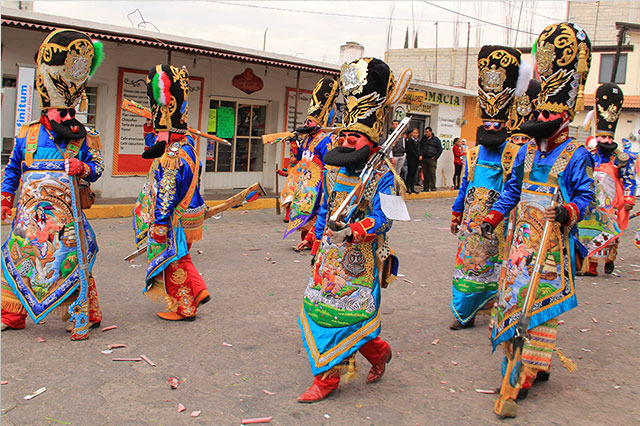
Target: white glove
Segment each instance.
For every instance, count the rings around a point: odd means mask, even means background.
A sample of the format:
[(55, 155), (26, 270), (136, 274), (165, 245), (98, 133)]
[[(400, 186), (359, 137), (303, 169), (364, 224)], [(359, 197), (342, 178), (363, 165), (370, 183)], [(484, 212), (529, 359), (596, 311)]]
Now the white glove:
[(347, 238), (353, 235), (353, 233), (351, 227), (347, 226), (337, 231), (334, 231), (332, 236), (331, 237), (331, 242), (335, 244), (340, 244), (344, 243)]

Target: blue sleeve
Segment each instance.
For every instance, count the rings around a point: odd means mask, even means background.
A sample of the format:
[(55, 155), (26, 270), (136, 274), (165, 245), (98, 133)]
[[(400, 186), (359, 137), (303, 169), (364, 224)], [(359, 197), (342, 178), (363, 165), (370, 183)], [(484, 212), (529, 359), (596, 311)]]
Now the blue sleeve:
[(583, 219), (586, 212), (591, 204), (595, 202), (595, 192), (594, 194), (595, 185), (593, 177), (594, 160), (584, 147), (580, 146), (576, 150), (563, 173), (563, 181), (568, 193), (563, 195), (568, 195), (568, 202), (575, 204), (580, 212), (579, 220)]
[(176, 207), (186, 194), (190, 185), (193, 175), (189, 166), (185, 160), (181, 158), (178, 168), (166, 168), (159, 166), (155, 172), (155, 179), (158, 184), (158, 191), (154, 213), (154, 224), (163, 225), (168, 225), (172, 215)]
[(526, 156), (528, 144), (524, 144), (519, 150), (515, 159), (511, 174), (508, 178), (504, 188), (501, 194), (491, 208), (507, 217), (510, 212), (518, 203), (520, 201), (521, 189), (524, 173), (524, 161)]
[(101, 153), (98, 149), (90, 148), (87, 144), (85, 140), (78, 154), (78, 159), (89, 166), (91, 170), (91, 172), (88, 176), (83, 179), (89, 182), (94, 182), (98, 180), (101, 176), (104, 170), (104, 162), (102, 158)]
[(628, 154), (629, 158), (625, 165), (619, 168), (619, 170), (624, 189), (624, 196), (630, 196), (635, 197), (636, 193), (636, 180), (635, 161), (632, 155)]
[(316, 156), (324, 162), (324, 157), (329, 150), (331, 149), (333, 141), (332, 140), (331, 135), (328, 135), (322, 139), (316, 146), (314, 149), (314, 155)]
[(367, 234), (383, 234), (391, 229), (393, 221), (387, 218), (382, 209), (380, 198), (380, 194), (383, 193), (389, 195), (395, 195), (394, 182), (395, 178), (392, 172), (389, 171), (379, 180), (376, 192), (372, 201), (373, 207), (372, 211), (367, 217), (375, 221), (373, 228), (367, 230)]
[(452, 209), (453, 212), (463, 213), (464, 209), (464, 203), (466, 195), (468, 184), (468, 166), (465, 160), (465, 171), (463, 176), (458, 194), (455, 200)]
[(144, 135), (145, 145), (148, 149), (149, 148), (155, 144), (156, 138), (156, 134), (152, 132), (145, 132)]
[(329, 171), (324, 169), (323, 173), (322, 194), (322, 201), (319, 208), (317, 215), (316, 220), (314, 227), (314, 231), (317, 239), (320, 240), (322, 237), (323, 232), (326, 225), (326, 219), (328, 207), (328, 201), (329, 195), (326, 189), (327, 178)]
[(24, 160), (25, 144), (26, 138), (17, 138), (8, 163), (4, 170), (4, 175), (2, 183), (2, 192), (7, 192), (14, 195), (20, 184), (21, 176), (21, 165)]

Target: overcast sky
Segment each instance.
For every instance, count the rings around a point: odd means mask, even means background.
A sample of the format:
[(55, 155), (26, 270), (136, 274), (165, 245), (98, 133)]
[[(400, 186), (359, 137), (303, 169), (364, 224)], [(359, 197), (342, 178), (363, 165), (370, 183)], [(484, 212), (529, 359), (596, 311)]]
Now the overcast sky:
[[(454, 45), (457, 30), (458, 45), (465, 48), (467, 37), (467, 22), (471, 22), (470, 46), (488, 44), (531, 45), (535, 35), (551, 22), (563, 20), (566, 14), (566, 1), (463, 1), (459, 0), (432, 2), (417, 1), (172, 1), (35, 1), (34, 11), (129, 27), (136, 26), (149, 30), (156, 28), (163, 34), (175, 34), (248, 48), (262, 50), (264, 33), (267, 29), (266, 50), (316, 60), (339, 63), (339, 46), (347, 41), (357, 41), (365, 46), (365, 55), (382, 58), (388, 42), (387, 35), (391, 16), (391, 48), (403, 48), (407, 27), (412, 47), (415, 32), (418, 32), (418, 47), (435, 47), (437, 27), (439, 47), (450, 47)], [(442, 8), (448, 9), (493, 23), (526, 31), (518, 33), (450, 12)], [(151, 24), (142, 23), (143, 19)]]

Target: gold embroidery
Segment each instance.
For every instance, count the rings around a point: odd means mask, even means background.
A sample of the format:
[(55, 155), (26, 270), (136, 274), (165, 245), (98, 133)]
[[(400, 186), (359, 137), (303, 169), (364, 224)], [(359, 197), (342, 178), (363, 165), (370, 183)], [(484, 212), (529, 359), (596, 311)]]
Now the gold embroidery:
[(177, 285), (181, 285), (185, 283), (187, 278), (187, 275), (183, 268), (177, 268), (173, 273), (171, 277), (171, 280)]

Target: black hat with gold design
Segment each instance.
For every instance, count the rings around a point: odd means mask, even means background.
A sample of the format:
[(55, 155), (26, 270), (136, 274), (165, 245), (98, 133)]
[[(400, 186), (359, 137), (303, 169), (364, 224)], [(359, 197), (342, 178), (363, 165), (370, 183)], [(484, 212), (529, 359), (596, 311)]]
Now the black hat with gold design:
[(392, 72), (386, 63), (376, 58), (362, 58), (343, 65), (340, 78), (342, 92), (344, 97), (345, 107), (343, 118), (343, 130), (360, 132), (368, 137), (372, 142), (377, 143), (383, 130), (385, 118), (389, 108), (389, 98), (395, 87), (395, 80)]
[(532, 78), (525, 93), (520, 96), (515, 97), (514, 104), (515, 115), (511, 115), (514, 121), (511, 127), (512, 131), (512, 136), (521, 135), (518, 131), (523, 123), (531, 119), (535, 110), (537, 109), (537, 99), (541, 89), (540, 82)]
[(542, 32), (536, 42), (532, 53), (535, 58), (536, 68), (541, 85), (541, 90), (538, 97), (538, 110), (558, 113), (567, 111), (572, 120), (576, 111), (583, 110), (584, 86), (589, 70), (591, 59), (591, 43), (585, 31), (578, 24), (564, 22), (549, 25)]
[(617, 84), (611, 83), (604, 83), (597, 88), (595, 96), (596, 132), (596, 136), (614, 136), (617, 124), (621, 111), (624, 98), (622, 90)]
[(86, 96), (84, 92), (90, 76), (96, 71), (103, 57), (102, 45), (98, 42), (94, 42), (86, 33), (69, 29), (60, 29), (54, 31), (47, 36), (39, 48), (36, 59), (36, 88), (40, 96), (41, 110), (57, 108), (63, 109), (74, 108), (82, 101), (81, 109), (86, 109)]
[(189, 79), (189, 73), (185, 67), (179, 68), (167, 65), (157, 65), (149, 71), (147, 79), (147, 94), (150, 101), (153, 122), (155, 131), (168, 131), (174, 133), (187, 133), (188, 107)]
[(481, 48), (478, 55), (478, 104), (480, 108), (480, 116), (484, 121), (506, 122), (509, 117), (511, 104), (515, 94), (520, 73), (521, 53), (517, 50), (510, 47), (489, 45)]
[(309, 105), (307, 118), (313, 121), (320, 126), (327, 126), (332, 111), (335, 105), (336, 100), (339, 93), (339, 83), (334, 79), (326, 77), (319, 80), (312, 93), (310, 105)]

